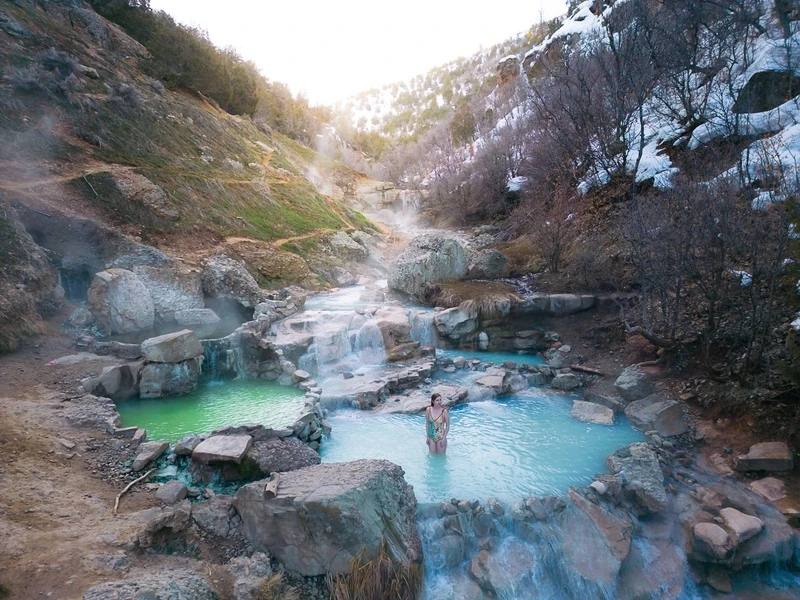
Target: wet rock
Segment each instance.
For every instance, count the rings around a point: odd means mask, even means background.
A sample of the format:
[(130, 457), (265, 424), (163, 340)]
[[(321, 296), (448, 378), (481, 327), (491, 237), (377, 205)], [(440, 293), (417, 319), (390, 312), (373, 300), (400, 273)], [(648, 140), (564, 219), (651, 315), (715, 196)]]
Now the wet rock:
[(466, 302), (457, 307), (451, 308), (438, 312), (434, 316), (434, 323), (440, 336), (458, 339), (473, 333), (479, 328), (479, 304), (472, 302)]
[(430, 284), (439, 282), (462, 279), (468, 273), (468, 262), (463, 248), (456, 240), (432, 234), (424, 234), (414, 238), (390, 269), (388, 280), (389, 287), (419, 298), (424, 296)]
[(361, 460), (342, 464), (322, 464), (282, 474), (277, 496), (268, 500), (263, 495), (264, 480), (244, 486), (237, 492), (234, 504), (243, 521), (245, 535), (253, 547), (270, 553), (287, 568), (308, 575), (347, 572), (351, 557), (358, 555), (363, 547), (367, 561), (374, 558), (383, 543), (392, 561), (406, 566), (421, 559), (421, 547), (415, 523), (416, 503), (412, 488), (405, 482), (401, 468), (387, 461), (373, 460)]
[(131, 469), (135, 472), (143, 470), (147, 466), (159, 458), (169, 446), (169, 443), (165, 441), (152, 441), (139, 444)]
[(614, 383), (615, 387), (619, 393), (626, 401), (631, 402), (644, 398), (655, 392), (655, 388), (648, 378), (647, 374), (639, 367), (635, 365), (625, 368)]
[(727, 532), (717, 524), (705, 522), (695, 524), (692, 529), (694, 541), (693, 546), (695, 551), (704, 556), (718, 561), (723, 562), (730, 560), (733, 556), (735, 548), (733, 541)]
[(139, 393), (142, 398), (158, 398), (166, 396), (182, 395), (190, 392), (195, 389), (198, 383), (204, 357), (198, 356), (178, 363), (146, 363), (142, 370), (139, 386)]
[(160, 487), (156, 493), (156, 499), (166, 505), (174, 505), (186, 498), (188, 494), (188, 489), (182, 482), (175, 480), (171, 480)]
[(688, 426), (685, 421), (681, 404), (668, 398), (663, 394), (658, 392), (649, 395), (644, 398), (632, 402), (625, 409), (625, 414), (631, 422), (634, 427), (643, 431), (655, 431), (661, 436), (667, 437), (679, 435), (688, 431)]
[(133, 272), (123, 269), (110, 269), (96, 273), (87, 293), (87, 303), (101, 331), (106, 334), (125, 333), (151, 328), (154, 322), (154, 306), (147, 289)]
[(731, 532), (734, 544), (738, 545), (748, 540), (761, 532), (764, 528), (764, 522), (759, 518), (745, 514), (731, 507), (720, 509), (720, 515), (726, 528)]
[(393, 362), (408, 360), (419, 357), (420, 344), (411, 338), (411, 325), (409, 321), (407, 310), (397, 306), (386, 306), (376, 311), (374, 316), (377, 326), (381, 333), (387, 360)]
[(594, 306), (596, 298), (590, 295), (560, 294), (541, 294), (537, 293), (525, 297), (520, 303), (515, 306), (514, 312), (519, 315), (524, 315), (543, 314), (555, 316), (565, 316), (577, 313), (588, 309)]
[(200, 332), (200, 336), (212, 331), (220, 321), (220, 317), (212, 309), (206, 308), (177, 309), (173, 314), (173, 318), (178, 325)]
[(240, 464), (243, 458), (250, 447), (252, 442), (252, 437), (249, 435), (212, 435), (196, 446), (192, 453), (192, 460), (204, 465), (220, 463), (229, 463)]
[(794, 466), (792, 453), (786, 444), (782, 442), (765, 442), (751, 446), (747, 455), (739, 455), (734, 469), (741, 472), (748, 471), (758, 471), (779, 472), (792, 470)]
[(628, 403), (618, 396), (602, 394), (588, 390), (587, 390), (582, 399), (586, 402), (590, 402), (604, 406), (611, 409), (616, 414), (623, 414)]
[(204, 438), (195, 434), (188, 434), (180, 439), (176, 444), (174, 451), (177, 456), (190, 456), (197, 445), (199, 445)]
[(465, 555), (465, 541), (462, 535), (454, 534), (450, 534), (442, 537), (436, 540), (435, 549), (432, 554), (431, 559), (437, 563), (441, 563), (446, 567), (454, 568), (463, 562)]
[(624, 475), (625, 487), (632, 494), (635, 505), (640, 514), (654, 513), (665, 509), (667, 505), (667, 498), (664, 486), (664, 476), (659, 463), (657, 455), (651, 450), (647, 444), (639, 443), (630, 445), (615, 452), (607, 458), (606, 463), (610, 471), (614, 474)]
[(526, 597), (521, 592), (525, 589), (524, 584), (529, 581), (531, 571), (534, 565), (534, 557), (528, 546), (518, 541), (512, 540), (493, 551), (481, 550), (475, 555), (470, 563), (469, 572), (482, 589), (498, 597), (507, 597), (511, 598)]
[(775, 502), (787, 496), (784, 482), (773, 477), (768, 477), (751, 482), (749, 485), (750, 489), (756, 492), (771, 502)]
[(583, 422), (607, 425), (614, 425), (614, 413), (610, 408), (597, 404), (575, 400), (573, 406), (571, 413), (571, 417), (575, 419)]

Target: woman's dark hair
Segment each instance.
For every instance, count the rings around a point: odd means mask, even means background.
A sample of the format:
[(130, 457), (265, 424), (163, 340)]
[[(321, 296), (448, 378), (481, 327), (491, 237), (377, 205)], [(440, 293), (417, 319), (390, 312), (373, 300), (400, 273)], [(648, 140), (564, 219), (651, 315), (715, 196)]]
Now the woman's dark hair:
[(430, 400), (430, 406), (433, 406), (435, 401), (437, 398), (441, 398), (441, 394), (437, 393), (433, 393)]

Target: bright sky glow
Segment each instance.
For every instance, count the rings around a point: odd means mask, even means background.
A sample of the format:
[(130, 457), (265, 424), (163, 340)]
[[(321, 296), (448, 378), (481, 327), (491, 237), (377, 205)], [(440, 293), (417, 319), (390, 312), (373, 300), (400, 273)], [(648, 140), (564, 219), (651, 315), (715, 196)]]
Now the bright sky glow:
[(460, 56), (468, 56), (526, 30), (541, 19), (548, 20), (567, 11), (564, 0), (497, 0), (481, 4), (454, 0), (408, 0), (386, 3), (369, 0), (307, 0), (303, 1), (239, 0), (151, 0), (151, 8), (168, 12), (179, 22), (206, 30), (213, 43), (220, 47), (233, 46), (244, 59), (253, 61), (268, 79), (287, 83), (294, 93), (303, 92), (313, 103), (330, 104), (361, 91), (414, 77)]

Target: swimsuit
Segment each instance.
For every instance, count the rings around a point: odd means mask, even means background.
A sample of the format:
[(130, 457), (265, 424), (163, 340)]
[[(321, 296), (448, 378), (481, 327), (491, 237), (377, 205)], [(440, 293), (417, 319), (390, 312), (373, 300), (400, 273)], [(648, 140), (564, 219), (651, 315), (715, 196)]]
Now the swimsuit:
[(431, 409), (428, 409), (428, 437), (432, 440), (437, 443), (444, 438), (445, 430), (445, 423), (444, 418), (445, 410), (443, 409), (439, 416), (435, 419), (433, 418)]

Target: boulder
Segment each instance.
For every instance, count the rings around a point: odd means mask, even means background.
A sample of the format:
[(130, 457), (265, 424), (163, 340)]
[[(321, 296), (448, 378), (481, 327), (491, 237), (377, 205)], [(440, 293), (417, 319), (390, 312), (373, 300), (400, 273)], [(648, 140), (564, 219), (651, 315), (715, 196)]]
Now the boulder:
[(678, 402), (670, 399), (659, 391), (639, 400), (634, 401), (625, 408), (625, 414), (631, 422), (632, 426), (643, 431), (657, 431), (660, 436), (665, 437), (679, 435), (688, 431), (688, 426), (684, 419), (682, 405)]
[(479, 551), (470, 562), (469, 573), (482, 589), (490, 593), (492, 597), (509, 598), (529, 597), (530, 590), (523, 586), (529, 583), (531, 571), (535, 563), (535, 558), (530, 548), (519, 541), (513, 540), (491, 551), (485, 550)]
[(637, 364), (624, 369), (615, 382), (615, 387), (623, 398), (629, 402), (639, 400), (655, 392), (655, 388), (648, 378), (647, 374)]
[(131, 469), (135, 472), (143, 470), (147, 466), (159, 458), (169, 446), (169, 443), (165, 441), (153, 441), (142, 443), (138, 446)]
[(177, 456), (190, 456), (195, 448), (204, 439), (195, 434), (187, 434), (178, 441), (175, 446), (174, 451)]
[(456, 339), (474, 333), (479, 328), (479, 304), (471, 302), (464, 302), (460, 306), (440, 311), (434, 315), (434, 324), (440, 336)]
[(430, 397), (432, 393), (438, 393), (442, 395), (442, 405), (448, 408), (469, 401), (468, 390), (459, 386), (444, 384), (438, 384), (429, 389), (414, 389), (402, 395), (388, 397), (387, 401), (380, 405), (377, 410), (386, 413), (400, 413), (411, 414), (424, 412), (430, 405)]
[(231, 496), (219, 494), (214, 496), (208, 500), (200, 503), (195, 506), (192, 512), (192, 519), (199, 528), (204, 531), (222, 538), (227, 538), (237, 531), (239, 520), (232, 505), (233, 498)]
[[(233, 588), (235, 600), (259, 600), (264, 598), (263, 586), (273, 574), (270, 558), (267, 554), (258, 552), (250, 556), (242, 556), (231, 559), (227, 565), (227, 569), (234, 579)], [(281, 597), (276, 594), (276, 598)]]
[(288, 472), (321, 463), (320, 455), (295, 437), (276, 438), (254, 443), (247, 453), (247, 457), (258, 465), (259, 470), (266, 476), (274, 472)]
[(614, 425), (614, 413), (610, 408), (597, 404), (575, 400), (573, 406), (571, 413), (571, 417), (580, 421), (584, 422), (607, 425)]
[(141, 343), (141, 351), (145, 361), (159, 363), (177, 363), (188, 360), (203, 354), (203, 347), (195, 334), (192, 330), (187, 329), (147, 339)]
[(613, 474), (623, 475), (626, 489), (633, 497), (636, 507), (640, 514), (655, 513), (664, 510), (667, 506), (667, 498), (664, 486), (664, 475), (655, 452), (645, 443), (636, 443), (619, 450), (607, 457), (606, 464)]
[(609, 408), (616, 414), (622, 414), (627, 404), (621, 397), (614, 395), (608, 395), (588, 390), (584, 394), (583, 401), (599, 404)]
[(773, 477), (767, 477), (751, 482), (749, 485), (750, 489), (756, 492), (771, 502), (775, 502), (787, 496), (784, 482)]
[(204, 294), (209, 297), (235, 300), (247, 308), (252, 308), (267, 299), (266, 294), (259, 287), (256, 281), (241, 262), (224, 255), (216, 255), (204, 261), (204, 268), (201, 277)]
[(509, 273), (508, 259), (498, 250), (492, 249), (490, 250), (478, 251), (470, 253), (468, 271), (466, 275), (466, 279), (476, 279), (489, 280), (507, 277)]
[(102, 371), (100, 377), (92, 382), (90, 391), (96, 395), (108, 397), (117, 401), (126, 400), (138, 394), (138, 380), (142, 367), (142, 362), (137, 362), (117, 366), (105, 367)]
[(103, 177), (102, 182), (114, 191), (105, 192), (117, 195), (117, 200), (123, 205), (139, 206), (135, 210), (142, 210), (149, 211), (151, 215), (159, 220), (176, 221), (180, 218), (178, 211), (170, 206), (167, 195), (163, 189), (144, 176), (132, 169), (119, 166), (115, 166), (107, 171), (93, 174), (93, 178)]
[(431, 284), (445, 281), (462, 279), (468, 273), (468, 264), (465, 252), (460, 243), (453, 239), (433, 234), (424, 234), (414, 238), (392, 266), (389, 272), (388, 281), (389, 287), (418, 298), (423, 298)]
[(695, 551), (705, 557), (721, 562), (730, 560), (733, 556), (735, 545), (728, 533), (721, 527), (714, 523), (703, 522), (695, 524), (692, 529), (693, 536), (694, 540), (693, 547)]
[(726, 528), (731, 532), (733, 540), (736, 545), (743, 543), (761, 532), (764, 528), (764, 522), (757, 517), (745, 514), (734, 508), (727, 507), (720, 510), (720, 515)]
[(181, 395), (191, 392), (196, 388), (201, 371), (203, 356), (198, 356), (189, 360), (177, 363), (146, 363), (142, 371), (139, 388), (141, 398), (157, 398), (166, 396)]
[(240, 464), (243, 458), (250, 447), (252, 442), (252, 437), (249, 435), (212, 435), (196, 446), (192, 453), (192, 460), (204, 465), (223, 463), (231, 463)]
[(361, 261), (365, 259), (369, 256), (369, 249), (356, 241), (345, 232), (339, 231), (325, 238), (321, 243), (332, 255), (346, 261)]
[(126, 333), (151, 328), (154, 322), (154, 306), (147, 289), (133, 272), (123, 269), (112, 268), (95, 274), (87, 294), (87, 302), (100, 330), (106, 334)]
[(174, 505), (186, 498), (188, 494), (188, 488), (182, 482), (175, 480), (171, 480), (162, 485), (156, 492), (156, 499), (166, 505)]
[(206, 308), (191, 308), (176, 310), (173, 314), (173, 319), (177, 324), (194, 330), (196, 329), (205, 330), (215, 326), (220, 322), (220, 317), (212, 309)]
[(553, 378), (550, 383), (550, 387), (563, 391), (570, 391), (581, 386), (581, 381), (579, 377), (573, 373), (560, 373)]
[(749, 450), (748, 454), (738, 456), (735, 467), (737, 471), (743, 472), (748, 471), (763, 471), (774, 472), (791, 471), (794, 466), (792, 453), (787, 444), (780, 442), (765, 442), (751, 446)]
[(175, 506), (164, 507), (150, 517), (142, 530), (137, 533), (135, 542), (139, 549), (159, 548), (167, 551), (179, 548), (185, 548), (185, 538), (191, 523), (192, 506), (190, 500), (184, 500)]
[(555, 316), (565, 316), (586, 310), (593, 307), (596, 301), (596, 297), (589, 295), (563, 294), (545, 294), (538, 293), (525, 296), (515, 307), (515, 314), (522, 315), (541, 314)]
[(136, 265), (132, 270), (148, 291), (152, 300), (156, 319), (162, 321), (172, 321), (177, 311), (189, 309), (203, 309), (204, 304), (200, 272), (184, 268), (164, 268)]
[(408, 360), (419, 356), (420, 343), (413, 340), (411, 336), (411, 326), (407, 310), (401, 307), (393, 306), (385, 306), (375, 312), (374, 318), (382, 337), (386, 359), (391, 362)]
[(254, 549), (271, 553), (285, 568), (310, 576), (345, 573), (349, 570), (351, 560), (363, 551), (365, 561), (376, 557), (382, 545), (394, 562), (408, 567), (409, 563), (421, 561), (421, 546), (416, 526), (416, 501), (411, 487), (405, 481), (401, 467), (384, 460), (361, 460), (347, 463), (317, 465), (282, 474), (276, 497), (268, 499), (263, 494), (265, 480), (243, 486), (236, 494), (234, 505), (242, 518), (244, 535)]
[(113, 433), (119, 426), (121, 421), (114, 402), (109, 398), (87, 394), (68, 401), (63, 412), (64, 416), (70, 424), (81, 427), (87, 427)]

